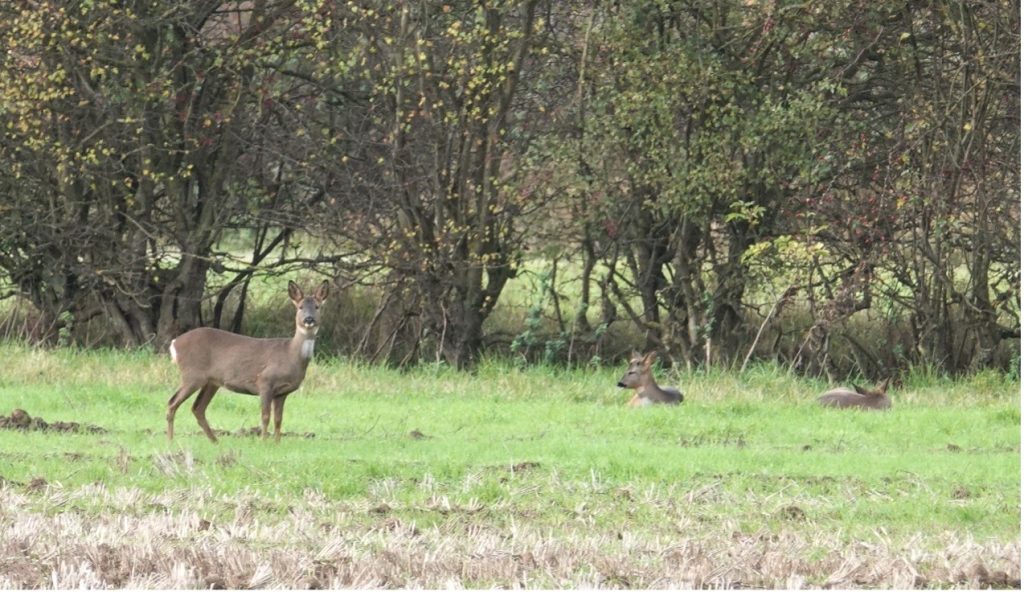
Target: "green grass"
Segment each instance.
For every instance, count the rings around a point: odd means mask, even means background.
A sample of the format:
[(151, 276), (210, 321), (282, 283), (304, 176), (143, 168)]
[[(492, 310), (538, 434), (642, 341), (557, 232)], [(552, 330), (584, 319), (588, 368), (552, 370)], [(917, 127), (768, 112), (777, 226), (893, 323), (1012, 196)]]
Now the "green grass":
[[(694, 508), (710, 520), (734, 519), (741, 531), (774, 528), (787, 519), (783, 509), (797, 505), (806, 527), (831, 529), (845, 537), (862, 537), (882, 527), (891, 533), (969, 532), (978, 537), (1017, 540), (1020, 526), (1020, 431), (1019, 386), (994, 374), (932, 386), (917, 379), (911, 389), (894, 392), (895, 408), (887, 414), (819, 409), (812, 400), (824, 384), (796, 379), (772, 367), (758, 367), (745, 374), (677, 376), (688, 399), (681, 408), (626, 409), (627, 393), (614, 388), (619, 369), (582, 370), (520, 369), (490, 361), (472, 375), (427, 366), (407, 373), (334, 360), (317, 360), (302, 390), (290, 396), (283, 426), (290, 435), (278, 445), (243, 436), (224, 436), (218, 446), (206, 441), (185, 405), (178, 414), (176, 440), (168, 445), (164, 436), (166, 400), (176, 386), (176, 372), (167, 358), (144, 353), (49, 351), (3, 346), (6, 369), (0, 377), (0, 414), (19, 407), (48, 421), (76, 421), (98, 425), (110, 431), (101, 435), (0, 430), (0, 476), (22, 484), (37, 478), (71, 488), (94, 483), (152, 491), (197, 487), (228, 496), (244, 492), (284, 500), (314, 490), (334, 500), (387, 500), (409, 509), (443, 494), (458, 503), (505, 503), (531, 510), (543, 524), (582, 503), (598, 507), (603, 520), (621, 518), (622, 510), (605, 501), (617, 489), (649, 493), (652, 499), (692, 495), (711, 487), (715, 500)], [(258, 400), (221, 390), (207, 413), (213, 427), (233, 431), (257, 425)], [(657, 512), (641, 505), (639, 512), (658, 531)]]
[[(186, 405), (178, 412), (175, 442), (165, 441), (165, 402), (176, 387), (177, 372), (167, 357), (142, 352), (46, 350), (0, 345), (0, 415), (20, 408), (49, 422), (74, 421), (104, 427), (103, 434), (0, 430), (0, 514), (9, 528), (1, 532), (0, 587), (429, 587), (567, 587), (838, 586), (843, 587), (1020, 586), (1020, 386), (996, 371), (953, 382), (922, 373), (906, 376), (890, 413), (852, 412), (819, 408), (813, 400), (826, 384), (794, 377), (775, 366), (755, 366), (743, 374), (715, 372), (666, 376), (660, 382), (679, 385), (688, 399), (679, 408), (626, 409), (629, 394), (614, 387), (622, 369), (569, 370), (486, 361), (472, 375), (429, 365), (405, 372), (334, 359), (316, 359), (302, 389), (288, 398), (281, 444), (228, 434), (216, 446), (205, 439)], [(222, 390), (207, 410), (212, 427), (232, 432), (258, 424), (258, 400)], [(726, 570), (719, 557), (734, 558)]]

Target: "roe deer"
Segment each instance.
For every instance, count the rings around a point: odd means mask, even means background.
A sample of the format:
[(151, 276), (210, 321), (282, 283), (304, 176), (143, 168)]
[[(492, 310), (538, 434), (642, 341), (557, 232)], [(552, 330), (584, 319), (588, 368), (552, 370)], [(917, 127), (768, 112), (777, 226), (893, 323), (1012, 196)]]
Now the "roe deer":
[(877, 410), (885, 410), (891, 408), (891, 401), (886, 393), (890, 379), (886, 378), (873, 389), (866, 389), (855, 385), (853, 390), (841, 387), (826, 392), (818, 398), (820, 404), (827, 407), (872, 409)]
[(664, 388), (659, 387), (652, 376), (651, 367), (656, 355), (654, 350), (643, 356), (634, 351), (625, 375), (618, 381), (618, 386), (622, 388), (631, 388), (635, 390), (633, 398), (629, 401), (628, 406), (633, 407), (645, 406), (657, 403), (678, 404), (683, 401), (683, 396), (679, 390), (670, 387)]
[(205, 417), (205, 411), (218, 388), (224, 387), (234, 392), (259, 396), (262, 410), (261, 437), (266, 439), (271, 410), (273, 405), (275, 441), (280, 442), (283, 409), (286, 397), (301, 385), (314, 349), (315, 338), (319, 328), (320, 316), (319, 308), (328, 296), (329, 283), (325, 280), (310, 298), (293, 282), (289, 281), (288, 294), (296, 308), (295, 333), (292, 338), (254, 338), (212, 328), (198, 328), (187, 332), (172, 341), (169, 349), (173, 361), (178, 365), (181, 375), (181, 386), (168, 401), (167, 417), (167, 439), (173, 440), (175, 412), (197, 389), (200, 393), (191, 408), (200, 426), (211, 441), (218, 442)]

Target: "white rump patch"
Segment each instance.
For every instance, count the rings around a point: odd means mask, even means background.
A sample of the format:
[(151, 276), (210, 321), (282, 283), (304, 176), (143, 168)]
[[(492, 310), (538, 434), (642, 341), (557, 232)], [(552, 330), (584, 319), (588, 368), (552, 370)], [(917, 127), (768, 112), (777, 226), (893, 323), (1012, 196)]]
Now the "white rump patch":
[(314, 350), (315, 341), (311, 340), (307, 340), (302, 343), (301, 350), (301, 355), (304, 359), (308, 360), (312, 358)]
[(175, 346), (175, 340), (172, 340), (172, 341), (169, 347), (169, 350), (172, 361), (176, 362), (177, 360), (177, 352)]

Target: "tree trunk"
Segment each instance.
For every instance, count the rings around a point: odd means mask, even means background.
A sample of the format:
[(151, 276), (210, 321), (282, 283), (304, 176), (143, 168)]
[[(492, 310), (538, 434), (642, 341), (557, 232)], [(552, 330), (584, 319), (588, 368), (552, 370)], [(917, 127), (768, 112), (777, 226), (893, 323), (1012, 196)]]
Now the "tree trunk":
[(160, 296), (153, 299), (157, 304), (157, 321), (153, 344), (159, 351), (166, 348), (172, 339), (188, 330), (202, 326), (201, 307), (209, 265), (207, 261), (191, 255), (185, 255), (175, 271), (175, 276), (164, 288)]
[[(861, 260), (851, 272), (843, 277), (841, 285), (831, 300), (823, 307), (817, 319), (807, 333), (794, 363), (802, 366), (806, 373), (814, 376), (827, 375), (831, 378), (830, 345), (831, 333), (835, 325), (848, 318), (856, 312), (870, 308), (871, 300), (871, 278), (873, 267), (867, 260)], [(857, 298), (858, 291), (862, 296)]]

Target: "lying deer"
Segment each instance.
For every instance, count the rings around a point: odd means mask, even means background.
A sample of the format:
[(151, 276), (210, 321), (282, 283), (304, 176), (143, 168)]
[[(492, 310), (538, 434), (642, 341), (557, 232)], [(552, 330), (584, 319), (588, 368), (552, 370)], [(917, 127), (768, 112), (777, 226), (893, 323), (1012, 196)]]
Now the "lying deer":
[(636, 391), (627, 406), (634, 407), (646, 406), (658, 403), (671, 404), (678, 404), (683, 401), (683, 396), (680, 391), (674, 388), (661, 388), (655, 381), (651, 372), (651, 368), (657, 352), (653, 351), (641, 357), (640, 353), (634, 352), (628, 366), (626, 373), (618, 382), (618, 386), (622, 388), (631, 388)]
[(172, 360), (178, 365), (181, 375), (181, 386), (168, 401), (167, 417), (167, 439), (173, 441), (175, 412), (197, 389), (200, 393), (191, 408), (200, 426), (211, 441), (218, 441), (205, 418), (206, 408), (219, 388), (224, 387), (234, 392), (259, 396), (262, 410), (261, 437), (266, 439), (272, 405), (274, 417), (275, 441), (280, 441), (283, 410), (286, 397), (301, 385), (314, 350), (314, 344), (320, 321), (320, 307), (328, 295), (329, 285), (326, 279), (310, 298), (293, 282), (288, 283), (288, 294), (296, 308), (295, 333), (292, 338), (254, 338), (212, 328), (198, 328), (187, 332), (172, 341), (169, 349)]
[(869, 390), (855, 385), (852, 391), (846, 388), (836, 388), (825, 393), (818, 398), (820, 404), (827, 407), (872, 409), (877, 410), (885, 410), (891, 408), (891, 401), (886, 393), (890, 379), (886, 378), (873, 389)]

